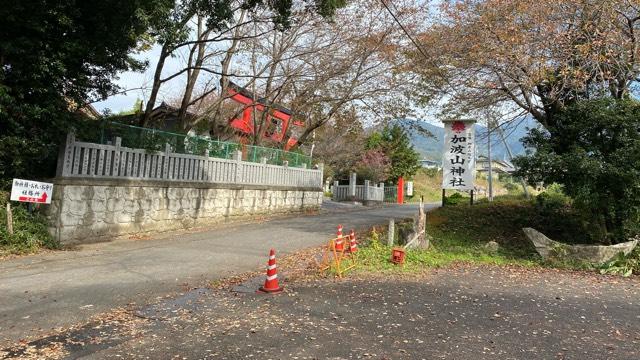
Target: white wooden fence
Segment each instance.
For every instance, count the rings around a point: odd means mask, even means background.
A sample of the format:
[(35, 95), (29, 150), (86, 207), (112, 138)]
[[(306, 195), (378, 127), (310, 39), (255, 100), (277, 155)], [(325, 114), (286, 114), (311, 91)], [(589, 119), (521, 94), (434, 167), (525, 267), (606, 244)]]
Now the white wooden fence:
[(115, 138), (115, 145), (107, 145), (76, 141), (74, 134), (69, 134), (63, 151), (60, 156), (58, 167), (58, 176), (78, 178), (149, 180), (157, 180), (182, 182), (218, 183), (279, 186), (299, 188), (322, 188), (322, 169), (310, 169), (266, 164), (266, 158), (260, 163), (242, 161), (242, 154), (239, 150), (231, 160), (201, 156), (173, 153), (168, 143), (164, 152), (157, 152), (141, 149), (122, 147), (120, 138)]

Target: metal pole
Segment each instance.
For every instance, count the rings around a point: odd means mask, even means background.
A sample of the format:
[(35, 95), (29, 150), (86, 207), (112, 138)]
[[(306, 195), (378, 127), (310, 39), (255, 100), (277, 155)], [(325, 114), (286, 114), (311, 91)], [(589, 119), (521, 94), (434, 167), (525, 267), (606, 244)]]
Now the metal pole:
[(493, 189), (492, 168), (492, 164), (491, 143), (491, 126), (493, 125), (489, 121), (488, 128), (488, 167), (488, 201), (491, 202), (493, 201)]
[[(502, 141), (504, 144), (510, 159), (510, 161), (513, 161), (513, 155), (511, 150), (510, 147), (506, 141), (504, 134), (502, 130), (498, 125), (496, 128), (501, 137)], [(520, 179), (521, 184), (523, 188), (526, 197), (527, 199), (531, 198), (529, 193), (525, 182), (524, 179)]]

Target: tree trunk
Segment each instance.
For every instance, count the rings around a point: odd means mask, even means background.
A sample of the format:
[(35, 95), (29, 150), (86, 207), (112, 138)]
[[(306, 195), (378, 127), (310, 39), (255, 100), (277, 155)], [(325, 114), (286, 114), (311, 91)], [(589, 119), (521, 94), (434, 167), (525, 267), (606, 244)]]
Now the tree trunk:
[[(241, 31), (241, 27), (237, 27), (235, 30), (232, 42), (224, 57), (221, 62), (221, 74), (219, 82), (220, 84), (220, 96), (215, 105), (215, 110), (210, 120), (210, 135), (213, 137), (217, 137), (216, 127), (220, 117), (222, 104), (226, 98), (227, 94), (226, 94), (230, 80), (228, 76), (230, 65), (238, 45)], [(243, 23), (246, 13), (246, 9), (241, 11), (238, 23)]]
[(151, 113), (154, 108), (158, 93), (161, 85), (162, 85), (161, 76), (165, 61), (169, 54), (167, 45), (162, 45), (161, 51), (156, 68), (154, 75), (153, 83), (151, 92), (148, 100), (146, 106), (145, 111), (143, 115), (140, 120), (139, 124), (142, 128), (146, 126), (150, 120)]
[[(188, 108), (191, 104), (192, 95), (200, 73), (200, 68), (204, 62), (206, 46), (204, 42), (200, 42), (192, 47), (192, 52), (197, 49), (195, 62), (193, 65), (194, 69), (187, 72), (187, 82), (178, 115), (178, 122), (181, 130), (188, 131), (193, 124), (187, 123), (186, 116), (188, 112)], [(205, 40), (208, 36), (209, 32), (208, 30), (203, 33), (202, 28), (202, 18), (198, 18), (198, 40)], [(192, 67), (191, 59), (193, 57), (190, 55), (188, 66)]]

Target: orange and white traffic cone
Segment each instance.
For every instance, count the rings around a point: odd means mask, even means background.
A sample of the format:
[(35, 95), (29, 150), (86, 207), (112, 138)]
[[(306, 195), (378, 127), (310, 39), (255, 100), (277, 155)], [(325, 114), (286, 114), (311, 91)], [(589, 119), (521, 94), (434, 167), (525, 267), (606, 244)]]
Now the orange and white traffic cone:
[(356, 238), (354, 229), (353, 231), (352, 229), (349, 236), (350, 238), (350, 244), (349, 249), (350, 253), (355, 253), (358, 251)]
[(343, 228), (342, 225), (338, 225), (337, 230), (337, 235), (335, 243), (335, 249), (336, 251), (341, 253), (344, 252), (344, 241), (342, 232)]
[(276, 263), (275, 250), (271, 248), (270, 252), (267, 270), (267, 276), (265, 281), (264, 286), (260, 287), (259, 291), (266, 293), (278, 293), (283, 291), (283, 288), (279, 286)]

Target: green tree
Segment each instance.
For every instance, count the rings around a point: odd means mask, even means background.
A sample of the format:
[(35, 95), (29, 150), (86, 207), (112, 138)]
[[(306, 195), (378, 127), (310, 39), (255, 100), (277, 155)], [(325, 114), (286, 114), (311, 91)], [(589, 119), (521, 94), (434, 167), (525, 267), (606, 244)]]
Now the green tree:
[(640, 102), (629, 99), (617, 100), (610, 98), (597, 100), (581, 101), (569, 107), (558, 115), (558, 122), (544, 130), (533, 129), (524, 140), (525, 145), (535, 151), (516, 159), (515, 163), (519, 169), (517, 175), (525, 177), (532, 184), (541, 181), (562, 184), (566, 193), (574, 199), (574, 205), (590, 218), (586, 223), (598, 230), (593, 235), (606, 242), (615, 243), (623, 241), (638, 233), (640, 210)]
[(117, 116), (128, 115), (138, 114), (141, 113), (143, 105), (143, 101), (141, 99), (137, 98), (133, 106), (129, 110), (125, 110), (118, 113)]
[(71, 126), (81, 131), (86, 122), (80, 122), (74, 113), (76, 109), (91, 100), (102, 99), (116, 91), (117, 87), (112, 81), (120, 71), (143, 69), (145, 63), (134, 59), (131, 54), (154, 20), (166, 16), (173, 2), (166, 0), (49, 1), (45, 0), (26, 0), (22, 1), (4, 2), (0, 9), (0, 69), (0, 178), (3, 182), (0, 186), (5, 186), (12, 177), (45, 178), (53, 175), (58, 145)]
[(365, 147), (368, 150), (380, 150), (390, 159), (390, 167), (387, 179), (395, 183), (401, 177), (408, 178), (413, 176), (420, 167), (419, 158), (419, 154), (414, 150), (406, 133), (401, 126), (397, 125), (387, 126), (380, 132), (373, 132), (367, 139)]

